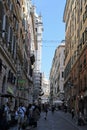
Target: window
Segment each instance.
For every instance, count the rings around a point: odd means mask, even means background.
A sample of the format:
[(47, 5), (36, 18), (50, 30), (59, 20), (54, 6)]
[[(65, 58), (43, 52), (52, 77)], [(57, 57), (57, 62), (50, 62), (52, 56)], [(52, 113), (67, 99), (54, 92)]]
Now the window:
[(83, 15), (83, 23), (84, 23), (87, 17), (87, 5), (86, 5), (84, 14)]
[(80, 23), (80, 30), (82, 30), (82, 20)]
[(81, 92), (82, 88), (82, 80), (80, 80), (80, 89), (79, 89)]
[(5, 41), (7, 45), (8, 40), (8, 36), (9, 28), (9, 24), (8, 17), (6, 15), (6, 19), (5, 32)]
[(2, 31), (3, 32), (2, 35), (3, 39), (5, 36), (5, 31), (6, 19), (6, 15), (4, 15), (3, 18)]
[(8, 18), (5, 14), (3, 17), (3, 22), (2, 29), (3, 33), (2, 31), (2, 36), (6, 42), (8, 39), (9, 26)]
[(81, 61), (79, 67), (81, 73), (82, 70), (82, 65)]
[(12, 40), (13, 38), (13, 32), (12, 27), (9, 27), (8, 40), (8, 49), (11, 53)]
[(9, 28), (9, 24), (8, 17), (5, 15), (4, 14), (3, 19), (2, 32), (2, 36), (7, 44), (8, 41), (8, 36)]
[(14, 12), (13, 11), (13, 4), (11, 2), (10, 7), (10, 11)]
[(82, 0), (80, 0), (80, 11), (82, 14)]
[(35, 28), (35, 29), (37, 33), (37, 28)]
[(82, 34), (82, 43), (84, 44), (85, 41), (84, 36), (84, 31)]
[(74, 51), (74, 61), (76, 58), (76, 53), (78, 52)]
[(20, 0), (16, 0), (18, 5), (21, 6), (20, 4)]
[(81, 51), (82, 47), (82, 39), (81, 37), (80, 42), (79, 48)]
[(83, 37), (85, 37), (85, 41), (87, 41), (87, 28), (86, 26), (85, 32), (85, 36)]
[(84, 0), (84, 4), (85, 4), (87, 0)]
[(11, 1), (9, 0), (7, 0), (8, 7), (10, 7)]
[(62, 72), (62, 78), (64, 78), (64, 72)]
[(85, 68), (86, 65), (86, 54), (84, 55), (84, 59), (83, 64)]
[(25, 12), (25, 7), (23, 7), (23, 12)]
[(2, 35), (2, 27), (3, 21), (2, 23), (3, 20), (4, 10), (2, 2), (0, 0), (0, 38)]
[(86, 74), (84, 77), (84, 89), (86, 89), (86, 83), (87, 85), (86, 80)]
[(0, 73), (2, 70), (2, 60), (0, 58)]

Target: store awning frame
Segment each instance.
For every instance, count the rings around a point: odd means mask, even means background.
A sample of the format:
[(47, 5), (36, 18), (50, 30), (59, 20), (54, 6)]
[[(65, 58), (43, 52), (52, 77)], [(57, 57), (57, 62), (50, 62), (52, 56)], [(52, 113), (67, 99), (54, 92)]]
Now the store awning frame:
[(15, 98), (15, 96), (11, 94), (6, 93), (2, 93), (1, 95), (0, 93), (0, 97), (7, 98)]
[(23, 100), (29, 101), (27, 100), (29, 99), (25, 99), (27, 98), (17, 96), (16, 98)]

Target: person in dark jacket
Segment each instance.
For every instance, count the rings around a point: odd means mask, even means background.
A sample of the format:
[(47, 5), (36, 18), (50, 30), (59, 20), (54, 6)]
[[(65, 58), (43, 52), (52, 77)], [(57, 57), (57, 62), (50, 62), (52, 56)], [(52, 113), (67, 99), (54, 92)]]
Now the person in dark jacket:
[(52, 110), (51, 108), (52, 112), (53, 114), (55, 110), (55, 107), (56, 106), (52, 105)]
[(74, 108), (72, 108), (71, 112), (72, 116), (72, 120), (74, 117)]
[(0, 111), (0, 130), (8, 130), (9, 128), (9, 126), (6, 119), (5, 110), (4, 112), (5, 106), (3, 106), (5, 105), (1, 106)]
[(29, 124), (31, 116), (31, 106), (33, 105), (29, 104), (26, 110), (26, 113), (25, 113), (27, 117), (28, 124)]
[(46, 104), (44, 104), (44, 108), (45, 116), (44, 118), (46, 121), (47, 117), (48, 109), (48, 105)]
[(37, 121), (39, 120), (40, 116), (40, 112), (37, 105), (35, 105), (35, 106), (32, 113), (33, 125), (35, 127), (37, 127)]

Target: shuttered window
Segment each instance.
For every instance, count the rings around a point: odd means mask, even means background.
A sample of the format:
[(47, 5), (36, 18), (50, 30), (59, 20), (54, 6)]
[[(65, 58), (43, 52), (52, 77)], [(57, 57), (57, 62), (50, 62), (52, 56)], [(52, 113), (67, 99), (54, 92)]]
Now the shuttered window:
[(8, 17), (6, 15), (6, 19), (5, 32), (5, 40), (7, 46), (8, 40), (8, 36), (9, 28), (9, 24)]
[(8, 42), (9, 32), (9, 23), (8, 18), (5, 14), (3, 17), (3, 19), (2, 32), (2, 36), (6, 45), (7, 46), (8, 46)]
[(9, 37), (8, 35), (9, 38), (8, 49), (11, 53), (12, 49), (12, 45), (13, 39), (12, 41), (13, 37), (13, 31), (11, 26), (10, 28), (9, 33)]
[(2, 60), (0, 58), (0, 73), (2, 70)]
[(2, 2), (1, 0), (0, 2), (0, 37), (2, 37), (2, 25), (3, 21), (4, 9)]
[(8, 7), (10, 7), (11, 1), (12, 0), (7, 0)]
[(6, 15), (3, 16), (3, 17), (2, 30), (2, 36), (4, 39), (5, 35), (5, 31), (6, 19)]
[(17, 39), (15, 35), (14, 44), (14, 59), (16, 59), (16, 55), (17, 45)]

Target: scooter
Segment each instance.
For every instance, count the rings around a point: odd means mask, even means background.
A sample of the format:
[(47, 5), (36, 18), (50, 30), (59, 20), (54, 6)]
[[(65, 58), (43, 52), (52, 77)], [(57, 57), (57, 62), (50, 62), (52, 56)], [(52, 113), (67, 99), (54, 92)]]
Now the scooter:
[(86, 122), (84, 118), (83, 117), (79, 117), (78, 120), (78, 125), (82, 126), (86, 124)]

